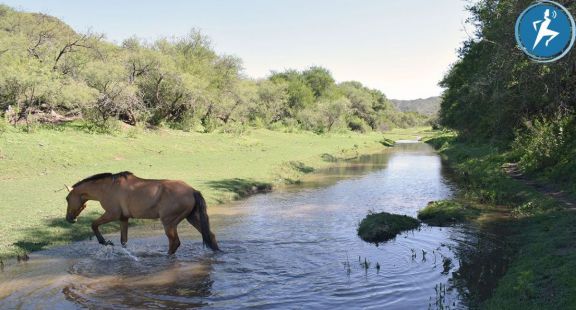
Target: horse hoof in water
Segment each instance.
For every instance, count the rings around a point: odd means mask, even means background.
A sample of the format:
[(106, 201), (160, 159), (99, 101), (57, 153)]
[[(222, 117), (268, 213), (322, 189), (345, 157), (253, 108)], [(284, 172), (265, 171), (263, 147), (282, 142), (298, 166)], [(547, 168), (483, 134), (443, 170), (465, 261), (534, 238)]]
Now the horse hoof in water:
[(108, 240), (107, 240), (102, 243), (101, 244), (105, 246), (114, 246), (114, 243), (112, 241)]

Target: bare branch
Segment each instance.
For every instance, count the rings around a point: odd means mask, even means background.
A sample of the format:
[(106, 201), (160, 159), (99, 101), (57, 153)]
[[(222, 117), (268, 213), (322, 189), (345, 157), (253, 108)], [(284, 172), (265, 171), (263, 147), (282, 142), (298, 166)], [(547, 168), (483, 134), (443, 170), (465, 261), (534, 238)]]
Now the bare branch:
[(34, 57), (40, 60), (42, 60), (38, 52), (38, 48), (42, 45), (48, 40), (53, 38), (54, 37), (53, 28), (50, 29), (41, 31), (38, 34), (34, 44), (27, 49), (29, 54)]
[(97, 48), (97, 43), (103, 39), (103, 35), (95, 36), (91, 33), (87, 33), (77, 37), (73, 40), (69, 40), (62, 48), (59, 52), (54, 61), (53, 70), (57, 70), (58, 64), (62, 57), (66, 54), (76, 52), (78, 48), (93, 49), (98, 53), (101, 58), (102, 56)]

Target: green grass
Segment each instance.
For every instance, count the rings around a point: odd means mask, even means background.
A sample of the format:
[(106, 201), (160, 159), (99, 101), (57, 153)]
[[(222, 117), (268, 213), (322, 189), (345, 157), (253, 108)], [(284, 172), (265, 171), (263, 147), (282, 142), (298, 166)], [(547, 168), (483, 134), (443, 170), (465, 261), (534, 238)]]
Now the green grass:
[[(510, 231), (509, 235), (499, 237), (511, 245), (513, 256), (504, 275), (499, 281), (491, 296), (480, 305), (482, 309), (576, 309), (576, 225), (576, 212), (566, 210), (564, 206), (553, 199), (524, 184), (505, 175), (502, 165), (515, 159), (510, 152), (488, 145), (461, 142), (453, 133), (446, 132), (427, 141), (437, 148), (453, 170), (454, 177), (459, 181), (463, 196), (468, 200), (492, 206), (495, 210), (506, 210), (512, 215), (505, 223)], [(553, 184), (553, 180), (540, 179)]]
[(437, 226), (445, 226), (469, 220), (476, 218), (480, 214), (480, 210), (454, 200), (442, 200), (430, 202), (425, 208), (418, 211), (418, 219), (430, 225)]
[(550, 213), (521, 218), (513, 222), (515, 234), (509, 237), (510, 241), (515, 247), (516, 254), (505, 275), (499, 282), (491, 298), (483, 303), (482, 308), (487, 309), (521, 309), (525, 310), (534, 309), (576, 309), (576, 241), (574, 237), (576, 233), (576, 211), (557, 211)]
[[(396, 140), (426, 135), (429, 131), (425, 128), (394, 130), (383, 135), (379, 133), (360, 134), (349, 133), (318, 135), (307, 132), (285, 133), (254, 128), (241, 136), (218, 133), (205, 134), (162, 129), (155, 131), (135, 133), (131, 128), (116, 135), (93, 134), (85, 133), (77, 123), (51, 129), (38, 129), (33, 133), (25, 133), (10, 126), (0, 134), (0, 258), (13, 256), (21, 252), (37, 250), (86, 238), (91, 235), (89, 222), (103, 212), (97, 203), (90, 203), (75, 225), (70, 225), (64, 221), (66, 206), (64, 184), (72, 184), (79, 180), (96, 173), (128, 170), (143, 178), (163, 178), (184, 180), (202, 192), (210, 205), (220, 204), (283, 184), (297, 181), (302, 175), (331, 164), (335, 159), (354, 158), (360, 153), (379, 151), (384, 148), (380, 142), (385, 138)], [(114, 224), (104, 226), (106, 232), (118, 229)]]
[(511, 154), (491, 145), (460, 142), (453, 133), (445, 133), (432, 138), (425, 141), (438, 149), (445, 160), (453, 171), (452, 175), (459, 183), (460, 187), (463, 191), (463, 198), (483, 204), (506, 207), (518, 215), (533, 215), (558, 209), (558, 204), (552, 199), (543, 196), (532, 188), (505, 175), (502, 167), (505, 163), (514, 161)]
[(399, 215), (382, 212), (380, 213), (369, 213), (360, 223), (357, 232), (361, 239), (367, 242), (377, 243), (384, 242), (393, 238), (398, 234), (404, 231), (414, 229), (420, 227), (420, 222), (414, 218), (404, 215)]

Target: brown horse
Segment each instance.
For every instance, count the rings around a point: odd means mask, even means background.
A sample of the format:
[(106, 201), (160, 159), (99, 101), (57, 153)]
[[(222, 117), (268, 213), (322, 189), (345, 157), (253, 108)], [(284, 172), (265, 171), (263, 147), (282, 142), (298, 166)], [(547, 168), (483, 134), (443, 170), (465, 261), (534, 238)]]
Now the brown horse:
[(209, 220), (204, 199), (200, 192), (181, 181), (169, 180), (155, 180), (138, 178), (130, 172), (125, 171), (116, 174), (108, 173), (97, 174), (82, 180), (73, 185), (73, 189), (68, 187), (69, 193), (66, 199), (68, 203), (66, 218), (67, 222), (74, 223), (78, 215), (86, 208), (86, 202), (90, 200), (99, 201), (105, 211), (103, 215), (92, 222), (92, 229), (100, 244), (107, 245), (113, 245), (110, 241), (105, 240), (99, 231), (99, 226), (117, 220), (121, 222), (121, 242), (124, 247), (127, 242), (128, 219), (132, 218), (145, 219), (155, 219), (160, 218), (169, 241), (169, 247), (168, 254), (174, 254), (180, 244), (176, 226), (185, 218), (202, 234), (203, 244), (215, 251), (219, 250), (214, 234), (210, 231)]

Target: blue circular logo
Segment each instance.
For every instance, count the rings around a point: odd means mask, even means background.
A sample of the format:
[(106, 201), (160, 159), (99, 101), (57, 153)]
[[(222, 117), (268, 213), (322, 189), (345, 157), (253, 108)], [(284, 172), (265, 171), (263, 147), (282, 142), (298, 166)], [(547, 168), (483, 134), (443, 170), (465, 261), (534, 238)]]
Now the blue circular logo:
[(532, 59), (539, 62), (551, 62), (559, 59), (568, 53), (574, 43), (575, 37), (575, 23), (573, 17), (567, 9), (558, 3), (551, 1), (540, 1), (526, 8), (516, 21), (515, 33), (517, 42), (520, 48)]

